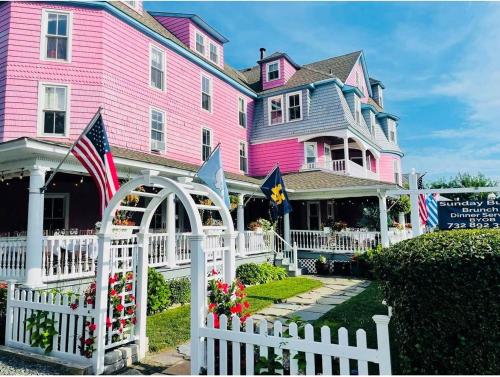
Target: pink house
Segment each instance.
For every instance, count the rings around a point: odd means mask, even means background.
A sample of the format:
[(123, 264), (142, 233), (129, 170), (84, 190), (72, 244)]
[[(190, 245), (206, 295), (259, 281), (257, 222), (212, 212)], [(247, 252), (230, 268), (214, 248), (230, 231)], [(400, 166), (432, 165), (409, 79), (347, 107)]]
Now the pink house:
[[(30, 219), (28, 188), (35, 189), (59, 163), (99, 107), (103, 107), (104, 120), (120, 178), (124, 180), (137, 175), (144, 169), (153, 169), (168, 177), (192, 176), (220, 142), (229, 189), (239, 204), (238, 230), (243, 232), (249, 222), (267, 214), (267, 205), (258, 189), (262, 179), (279, 163), (297, 216), (291, 218), (292, 228), (319, 229), (336, 218), (354, 224), (357, 217), (342, 211), (342, 201), (376, 197), (378, 192), (401, 184), (401, 152), (397, 139), (397, 117), (385, 111), (383, 104), (383, 83), (369, 77), (364, 54), (360, 51), (299, 66), (287, 53), (279, 52), (267, 55), (263, 48), (255, 66), (239, 71), (225, 61), (224, 48), (231, 48), (227, 39), (197, 15), (166, 12), (148, 12), (140, 1), (74, 3), (40, 2), (7, 2), (0, 5), (0, 193), (6, 200), (0, 218), (0, 235), (26, 230)], [(44, 195), (43, 227), (48, 234), (57, 229), (92, 229), (99, 219), (97, 191), (83, 167), (70, 155)], [(157, 215), (155, 227), (161, 228), (166, 224), (164, 207)], [(177, 229), (185, 230), (181, 206), (177, 206)], [(244, 197), (253, 199), (243, 212)]]

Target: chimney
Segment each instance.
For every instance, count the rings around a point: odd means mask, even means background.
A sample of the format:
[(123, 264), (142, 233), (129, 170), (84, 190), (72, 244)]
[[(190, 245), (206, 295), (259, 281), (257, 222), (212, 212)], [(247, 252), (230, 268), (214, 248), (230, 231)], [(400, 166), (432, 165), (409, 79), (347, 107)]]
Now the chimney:
[(265, 56), (266, 49), (262, 47), (260, 49), (260, 60), (262, 60)]

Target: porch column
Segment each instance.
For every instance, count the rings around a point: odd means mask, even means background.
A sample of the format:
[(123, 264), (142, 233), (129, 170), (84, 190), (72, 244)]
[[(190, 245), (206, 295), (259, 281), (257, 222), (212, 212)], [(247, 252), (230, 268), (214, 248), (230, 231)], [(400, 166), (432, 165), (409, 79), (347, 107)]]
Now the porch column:
[(403, 227), (404, 229), (406, 224), (405, 221), (405, 213), (403, 212), (399, 212), (398, 215), (398, 223), (402, 225)]
[[(422, 231), (419, 217), (418, 196), (418, 192), (413, 192), (410, 194), (411, 210), (411, 220), (413, 237), (417, 237), (422, 234)], [(409, 176), (409, 184), (410, 190), (417, 190), (418, 186), (417, 181), (417, 175), (414, 168)]]
[(147, 310), (147, 287), (148, 265), (149, 233), (146, 231), (137, 234), (137, 244), (140, 251), (138, 255), (138, 261), (136, 278), (137, 290), (136, 304), (137, 308), (136, 341), (139, 345), (139, 360), (145, 357), (147, 350), (146, 348), (148, 343), (146, 332)]
[(349, 173), (349, 152), (348, 141), (348, 137), (347, 137), (343, 139), (344, 143), (344, 162), (345, 166), (344, 167), (344, 171), (346, 175)]
[(29, 197), (28, 210), (27, 235), (25, 284), (27, 287), (34, 287), (42, 285), (43, 240), (43, 224), (44, 202), (44, 194), (40, 189), (45, 185), (45, 174), (49, 169), (45, 167), (33, 166), (30, 170)]
[(244, 194), (240, 194), (238, 195), (237, 218), (237, 228), (238, 234), (237, 238), (238, 252), (240, 257), (245, 256), (245, 243), (244, 230), (245, 232), (244, 223)]
[(368, 176), (367, 172), (366, 155), (366, 150), (363, 149), (362, 152), (362, 165), (364, 170), (365, 176), (366, 177)]
[(289, 213), (286, 214), (285, 213), (283, 217), (284, 221), (284, 238), (287, 243), (291, 245), (291, 241), (290, 222)]
[(387, 214), (387, 210), (386, 195), (381, 193), (378, 195), (379, 199), (379, 204), (380, 222), (381, 242), (383, 247), (388, 247), (389, 245), (388, 231)]
[(168, 235), (167, 240), (167, 263), (169, 267), (174, 267), (176, 264), (176, 232), (175, 195), (174, 193), (170, 193), (167, 197), (167, 231)]

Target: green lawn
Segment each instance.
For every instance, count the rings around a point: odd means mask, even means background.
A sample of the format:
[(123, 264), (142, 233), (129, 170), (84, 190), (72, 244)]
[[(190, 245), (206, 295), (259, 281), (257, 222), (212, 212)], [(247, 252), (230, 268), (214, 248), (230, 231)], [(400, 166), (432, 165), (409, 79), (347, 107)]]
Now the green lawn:
[[(149, 343), (150, 351), (155, 352), (163, 349), (172, 348), (188, 341), (190, 337), (190, 309), (189, 304), (147, 317), (147, 335), (149, 338)], [(247, 289), (251, 312), (260, 310), (274, 303), (311, 290), (323, 285), (320, 281), (302, 277), (295, 277), (260, 285), (249, 287)]]
[[(348, 331), (349, 335), (349, 345), (356, 345), (355, 331), (360, 328), (365, 329), (367, 336), (367, 344), (369, 348), (374, 348), (377, 346), (376, 335), (376, 327), (372, 317), (377, 314), (387, 314), (388, 310), (386, 306), (381, 303), (383, 299), (381, 290), (376, 282), (372, 282), (364, 291), (332, 309), (313, 323), (316, 339), (320, 338), (320, 328), (325, 325), (330, 327), (333, 341), (338, 342), (337, 330), (341, 327), (345, 327)], [(393, 368), (393, 374), (397, 374), (399, 364), (398, 359), (397, 344), (394, 338), (394, 332), (389, 325), (391, 348), (391, 357)]]

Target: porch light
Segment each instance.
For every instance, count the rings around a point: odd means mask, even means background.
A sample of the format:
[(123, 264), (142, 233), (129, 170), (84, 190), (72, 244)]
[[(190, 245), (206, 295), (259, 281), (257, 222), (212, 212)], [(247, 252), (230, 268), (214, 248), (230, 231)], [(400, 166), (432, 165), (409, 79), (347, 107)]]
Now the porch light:
[(22, 180), (24, 176), (24, 169), (21, 169), (20, 176), (19, 174), (19, 179)]
[(3, 183), (5, 179), (3, 171), (1, 174), (0, 181)]

